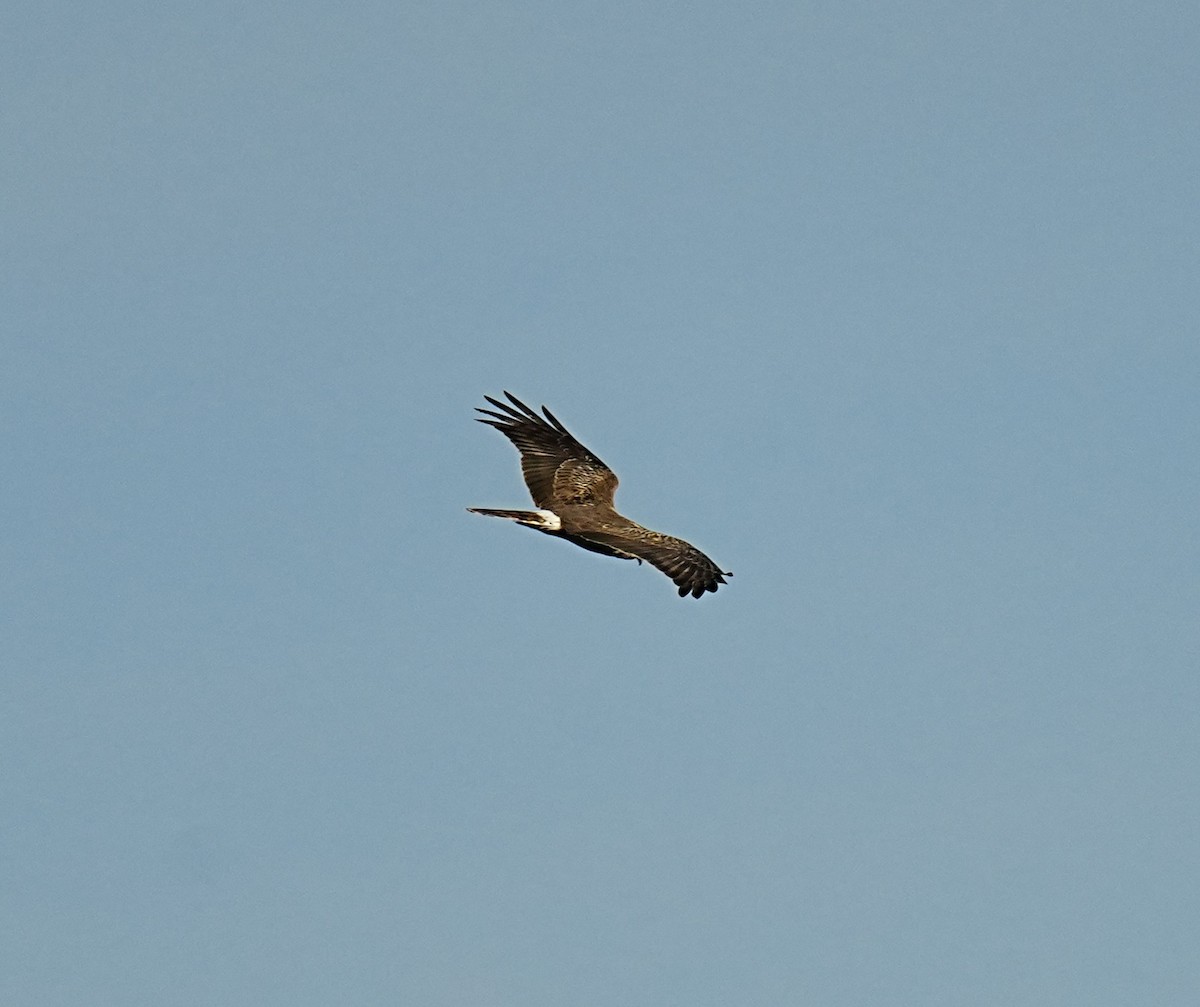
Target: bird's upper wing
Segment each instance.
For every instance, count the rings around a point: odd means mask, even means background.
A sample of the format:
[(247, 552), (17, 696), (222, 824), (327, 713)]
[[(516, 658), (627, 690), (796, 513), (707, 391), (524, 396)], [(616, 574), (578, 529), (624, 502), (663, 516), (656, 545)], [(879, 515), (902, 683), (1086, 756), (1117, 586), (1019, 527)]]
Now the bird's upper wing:
[(611, 505), (618, 482), (616, 475), (601, 460), (575, 439), (546, 407), (542, 407), (544, 418), (511, 394), (505, 391), (510, 405), (488, 396), (484, 398), (499, 411), (476, 408), (490, 419), (477, 420), (499, 430), (507, 436), (519, 450), (524, 477), (533, 499), (539, 507), (553, 509), (555, 503)]
[(589, 530), (578, 533), (579, 537), (607, 546), (628, 557), (645, 560), (669, 577), (676, 585), (680, 598), (689, 595), (699, 599), (705, 592), (715, 592), (731, 573), (722, 571), (708, 556), (686, 541), (639, 527), (628, 532), (602, 531)]

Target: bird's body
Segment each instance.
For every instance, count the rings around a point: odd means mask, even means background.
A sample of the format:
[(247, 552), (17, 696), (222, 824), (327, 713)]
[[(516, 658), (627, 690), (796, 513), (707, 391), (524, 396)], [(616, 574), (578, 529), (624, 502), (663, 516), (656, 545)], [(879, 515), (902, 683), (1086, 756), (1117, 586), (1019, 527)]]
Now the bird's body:
[(589, 551), (624, 559), (646, 560), (673, 580), (681, 597), (690, 594), (698, 599), (707, 591), (715, 592), (729, 572), (722, 572), (710, 558), (685, 541), (646, 528), (616, 512), (612, 502), (619, 480), (609, 467), (573, 437), (544, 405), (543, 417), (506, 391), (510, 405), (485, 395), (486, 400), (500, 411), (477, 409), (490, 419), (478, 420), (503, 432), (518, 448), (525, 480), (538, 510), (530, 511), (468, 507), (470, 512), (510, 519), (541, 532), (565, 539)]

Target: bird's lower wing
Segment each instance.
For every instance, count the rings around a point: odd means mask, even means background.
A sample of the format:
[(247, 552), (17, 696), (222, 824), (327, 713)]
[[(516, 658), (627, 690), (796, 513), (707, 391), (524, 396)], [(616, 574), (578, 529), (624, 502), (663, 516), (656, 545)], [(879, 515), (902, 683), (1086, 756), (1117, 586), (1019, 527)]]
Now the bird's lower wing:
[(628, 535), (606, 532), (589, 531), (576, 536), (607, 547), (624, 556), (645, 560), (669, 577), (675, 584), (681, 598), (689, 594), (698, 599), (706, 592), (715, 592), (720, 585), (727, 583), (724, 577), (733, 575), (729, 572), (724, 572), (706, 555), (686, 541), (659, 533), (644, 531), (638, 535)]

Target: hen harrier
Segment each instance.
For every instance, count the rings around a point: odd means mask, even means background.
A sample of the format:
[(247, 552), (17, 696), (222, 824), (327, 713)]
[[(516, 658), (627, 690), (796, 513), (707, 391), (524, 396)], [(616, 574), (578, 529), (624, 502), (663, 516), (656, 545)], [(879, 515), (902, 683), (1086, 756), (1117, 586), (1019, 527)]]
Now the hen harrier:
[(617, 476), (596, 456), (574, 438), (544, 405), (541, 416), (506, 390), (510, 405), (486, 395), (485, 399), (500, 412), (477, 407), (488, 419), (477, 420), (501, 431), (519, 449), (524, 477), (538, 511), (468, 508), (469, 512), (509, 519), (542, 532), (565, 539), (587, 550), (614, 557), (647, 561), (674, 581), (680, 597), (715, 592), (731, 573), (721, 571), (710, 558), (685, 541), (643, 527), (614, 511), (613, 499), (618, 483)]

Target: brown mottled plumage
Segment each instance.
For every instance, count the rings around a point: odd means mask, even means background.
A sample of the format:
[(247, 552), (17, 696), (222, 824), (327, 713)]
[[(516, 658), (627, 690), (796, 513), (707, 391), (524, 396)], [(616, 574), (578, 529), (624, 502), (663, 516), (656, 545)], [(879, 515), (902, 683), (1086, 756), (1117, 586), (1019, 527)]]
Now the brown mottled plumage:
[(524, 477), (538, 511), (467, 508), (470, 512), (509, 519), (566, 540), (594, 552), (625, 559), (646, 560), (672, 579), (680, 596), (700, 597), (706, 592), (715, 592), (731, 573), (721, 571), (710, 558), (685, 541), (644, 528), (615, 511), (612, 500), (619, 481), (611, 469), (572, 436), (544, 405), (542, 416), (506, 391), (510, 405), (486, 395), (485, 399), (499, 411), (476, 408), (488, 418), (477, 420), (503, 432), (519, 450)]

